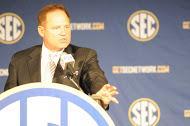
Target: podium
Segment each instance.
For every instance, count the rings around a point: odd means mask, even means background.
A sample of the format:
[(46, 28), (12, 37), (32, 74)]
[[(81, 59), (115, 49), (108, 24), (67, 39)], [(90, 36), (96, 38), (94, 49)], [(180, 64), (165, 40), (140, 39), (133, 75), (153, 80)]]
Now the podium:
[(30, 83), (24, 85), (13, 88), (5, 92), (0, 95), (0, 125), (3, 126), (115, 126), (113, 122), (105, 110), (100, 106), (91, 98), (82, 92), (70, 87), (61, 84), (53, 83), (48, 84), (46, 83)]

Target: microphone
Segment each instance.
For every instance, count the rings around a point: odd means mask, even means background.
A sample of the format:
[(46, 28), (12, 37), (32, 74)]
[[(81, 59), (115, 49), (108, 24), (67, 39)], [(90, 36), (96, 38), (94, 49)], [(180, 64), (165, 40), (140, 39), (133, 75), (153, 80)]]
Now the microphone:
[[(74, 67), (75, 61), (72, 55), (70, 54), (65, 53), (67, 52), (63, 52), (60, 59), (60, 63), (63, 69), (64, 70), (67, 66), (69, 64), (73, 65), (71, 66)], [(73, 70), (74, 70), (74, 69), (73, 68)]]
[(77, 82), (73, 80), (76, 79), (76, 75), (78, 75), (78, 71), (75, 71), (74, 68), (75, 61), (72, 55), (70, 54), (65, 53), (67, 52), (63, 52), (62, 56), (61, 54), (60, 63), (62, 67), (64, 71), (65, 69), (66, 76), (69, 80), (73, 82), (73, 83), (80, 91), (84, 92), (80, 86), (78, 85), (80, 84), (75, 83)]

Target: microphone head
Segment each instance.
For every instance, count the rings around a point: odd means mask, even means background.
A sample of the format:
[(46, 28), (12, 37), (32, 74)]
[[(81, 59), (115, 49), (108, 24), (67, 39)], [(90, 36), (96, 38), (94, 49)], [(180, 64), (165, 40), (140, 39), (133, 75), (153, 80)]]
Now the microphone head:
[(71, 63), (68, 63), (66, 67), (65, 68), (65, 72), (67, 77), (69, 78), (73, 78), (75, 76), (74, 73), (75, 72), (73, 67)]
[(67, 68), (67, 65), (69, 64), (73, 65), (71, 66), (74, 67), (75, 61), (72, 55), (70, 54), (66, 54), (68, 53), (63, 52), (60, 59), (60, 63), (63, 69)]

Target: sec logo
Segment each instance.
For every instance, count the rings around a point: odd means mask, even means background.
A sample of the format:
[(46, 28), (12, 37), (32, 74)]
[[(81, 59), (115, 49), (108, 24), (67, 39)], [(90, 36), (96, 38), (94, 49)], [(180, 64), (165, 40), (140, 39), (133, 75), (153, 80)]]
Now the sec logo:
[(151, 40), (156, 37), (157, 34), (159, 30), (159, 21), (155, 14), (149, 11), (145, 10), (140, 10), (135, 12), (129, 17), (129, 18), (127, 22), (127, 27), (129, 35), (134, 39), (141, 42), (146, 42)]
[(23, 21), (22, 18), (20, 18), (17, 14), (13, 13), (4, 13), (0, 15), (0, 43), (7, 44), (13, 44), (17, 42), (22, 38), (25, 31), (25, 26)]
[(3, 126), (90, 126), (114, 126), (113, 122), (106, 112), (94, 101), (88, 96), (79, 91), (69, 87), (59, 84), (48, 84), (36, 83), (28, 84), (14, 88), (5, 92), (0, 95), (0, 125)]
[(128, 116), (130, 121), (133, 126), (157, 126), (158, 123), (160, 119), (160, 109), (156, 102), (151, 99), (147, 98), (140, 98), (142, 99), (138, 99), (131, 104), (128, 112)]

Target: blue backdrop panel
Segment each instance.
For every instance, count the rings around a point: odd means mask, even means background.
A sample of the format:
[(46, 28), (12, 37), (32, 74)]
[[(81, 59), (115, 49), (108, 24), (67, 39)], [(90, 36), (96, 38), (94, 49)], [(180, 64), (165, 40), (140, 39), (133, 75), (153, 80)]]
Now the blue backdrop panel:
[[(7, 78), (6, 71), (12, 55), (17, 51), (42, 43), (42, 41), (37, 32), (37, 14), (40, 8), (49, 3), (63, 3), (68, 9), (70, 13), (72, 23), (102, 23), (105, 29), (97, 30), (93, 30), (93, 28), (87, 30), (73, 29), (72, 34), (72, 43), (80, 46), (92, 48), (97, 50), (100, 64), (106, 75), (110, 83), (117, 86), (120, 93), (118, 96), (120, 103), (117, 105), (114, 104), (110, 106), (109, 113), (117, 126), (128, 126), (132, 125), (130, 122), (132, 118), (137, 118), (138, 114), (132, 113), (133, 117), (128, 116), (128, 111), (131, 111), (130, 106), (137, 100), (143, 98), (152, 99), (159, 107), (160, 115), (153, 113), (154, 117), (159, 120), (157, 125), (162, 126), (185, 126), (190, 125), (190, 120), (188, 113), (184, 114), (184, 110), (190, 110), (190, 59), (189, 61), (190, 53), (190, 0), (166, 0), (162, 1), (158, 0), (89, 0), (35, 0), (37, 1), (27, 0), (1, 0), (0, 5), (0, 14), (9, 12), (14, 13), (20, 16), (24, 22), (25, 26), (25, 33), (21, 40), (13, 44), (4, 44), (0, 42), (0, 92), (2, 92)], [(157, 18), (159, 23), (158, 32), (154, 38), (149, 41), (141, 42), (135, 39), (129, 34), (130, 30), (128, 30), (127, 25), (129, 17), (135, 12), (140, 10), (146, 10), (152, 12)], [(146, 118), (145, 121), (150, 122), (148, 116), (142, 114), (142, 107), (138, 111), (142, 124), (143, 115)], [(158, 66), (167, 66), (163, 68), (168, 68), (168, 72), (159, 72)], [(146, 67), (150, 70), (154, 70), (150, 67), (156, 67), (155, 71), (141, 71)], [(116, 73), (115, 73), (112, 66), (117, 66)], [(148, 111), (151, 106), (147, 105), (146, 110)], [(129, 72), (129, 70), (137, 70), (137, 72)], [(135, 23), (139, 26), (139, 21)], [(145, 24), (148, 20), (148, 17), (145, 21)], [(149, 124), (144, 124), (144, 126)]]

